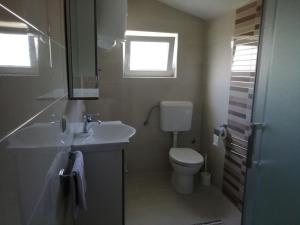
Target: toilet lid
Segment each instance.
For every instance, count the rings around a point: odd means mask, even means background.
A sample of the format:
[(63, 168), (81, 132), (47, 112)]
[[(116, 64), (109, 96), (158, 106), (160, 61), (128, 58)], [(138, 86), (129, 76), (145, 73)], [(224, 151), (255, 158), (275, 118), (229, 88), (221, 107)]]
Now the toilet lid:
[(169, 157), (174, 160), (180, 163), (191, 164), (199, 164), (203, 163), (204, 160), (201, 154), (194, 150), (190, 148), (171, 148), (169, 153)]

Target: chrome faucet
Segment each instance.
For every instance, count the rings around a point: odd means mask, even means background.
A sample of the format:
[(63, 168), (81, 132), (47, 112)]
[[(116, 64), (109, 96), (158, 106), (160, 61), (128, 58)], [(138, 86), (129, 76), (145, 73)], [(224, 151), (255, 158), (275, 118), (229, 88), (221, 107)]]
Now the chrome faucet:
[(84, 114), (83, 117), (83, 133), (88, 133), (88, 125), (91, 121), (92, 122), (97, 120), (93, 120), (93, 116), (95, 115), (97, 116), (100, 114), (98, 113), (94, 114)]

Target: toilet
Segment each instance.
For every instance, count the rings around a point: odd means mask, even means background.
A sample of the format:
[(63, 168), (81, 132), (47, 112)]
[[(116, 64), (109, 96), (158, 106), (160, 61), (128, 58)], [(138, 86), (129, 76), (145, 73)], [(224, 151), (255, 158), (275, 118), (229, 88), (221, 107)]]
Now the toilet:
[(191, 125), (193, 109), (193, 105), (192, 102), (186, 101), (160, 101), (160, 127), (162, 131), (168, 132), (172, 132), (173, 136), (173, 145), (169, 152), (169, 160), (173, 169), (172, 178), (172, 183), (175, 189), (178, 193), (185, 194), (189, 194), (193, 192), (194, 186), (194, 175), (199, 171), (203, 164), (204, 160), (201, 154), (193, 149), (189, 148), (181, 147), (177, 147), (178, 132), (182, 132), (187, 131), (191, 129)]

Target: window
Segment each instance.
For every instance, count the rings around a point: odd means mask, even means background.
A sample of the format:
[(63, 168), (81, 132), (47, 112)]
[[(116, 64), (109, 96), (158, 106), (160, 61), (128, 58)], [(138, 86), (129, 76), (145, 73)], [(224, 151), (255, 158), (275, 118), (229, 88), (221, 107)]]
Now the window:
[(233, 72), (255, 72), (256, 68), (257, 56), (258, 51), (258, 47), (255, 45), (236, 45), (233, 58), (232, 69)]
[(140, 31), (126, 31), (126, 40), (124, 44), (124, 77), (129, 78), (176, 78), (177, 51), (177, 42), (178, 34), (174, 33), (146, 32)]
[(36, 75), (37, 71), (37, 63), (38, 51), (37, 53), (38, 45), (38, 39), (33, 34), (23, 33), (19, 31), (10, 30), (10, 32), (6, 32), (0, 33), (0, 76), (13, 75)]
[(31, 66), (29, 50), (29, 43), (28, 36), (25, 34), (10, 34), (0, 33), (0, 66), (3, 67), (29, 67)]

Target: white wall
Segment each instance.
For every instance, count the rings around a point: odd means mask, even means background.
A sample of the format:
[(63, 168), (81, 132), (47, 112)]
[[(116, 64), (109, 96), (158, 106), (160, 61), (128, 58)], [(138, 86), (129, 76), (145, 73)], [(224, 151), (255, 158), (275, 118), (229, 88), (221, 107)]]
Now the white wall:
[(206, 27), (206, 39), (204, 71), (206, 81), (205, 82), (204, 106), (201, 129), (201, 149), (205, 149), (208, 153), (208, 166), (212, 173), (212, 182), (220, 187), (222, 184), (222, 176), (223, 172), (225, 148), (222, 143), (217, 147), (212, 146), (212, 142), (213, 128), (220, 125), (227, 123), (227, 115), (229, 99), (229, 90), (231, 71), (231, 57), (232, 55), (231, 42), (234, 30), (234, 23), (235, 13), (232, 12), (207, 22)]
[[(161, 132), (159, 128), (159, 118), (158, 110), (155, 110), (148, 126), (144, 127), (143, 123), (150, 108), (161, 100), (191, 100), (194, 104), (194, 113), (192, 130), (179, 136), (179, 145), (190, 146), (198, 150), (200, 145), (200, 132), (202, 105), (202, 100), (201, 93), (203, 88), (202, 77), (202, 53), (204, 30), (204, 22), (200, 19), (178, 11), (154, 0), (128, 0), (128, 29), (134, 30), (138, 30), (179, 33), (178, 66), (178, 77), (175, 79), (122, 79), (122, 48), (118, 47), (110, 51), (99, 50), (100, 54), (99, 61), (99, 66), (102, 70), (100, 77), (100, 99), (97, 101), (90, 101), (86, 102), (88, 112), (100, 112), (100, 120), (120, 120), (136, 128), (137, 132), (129, 146), (126, 152), (127, 161), (129, 172), (158, 171), (170, 169), (168, 159), (168, 152), (171, 145), (171, 134)], [(190, 144), (194, 138), (196, 143)]]

